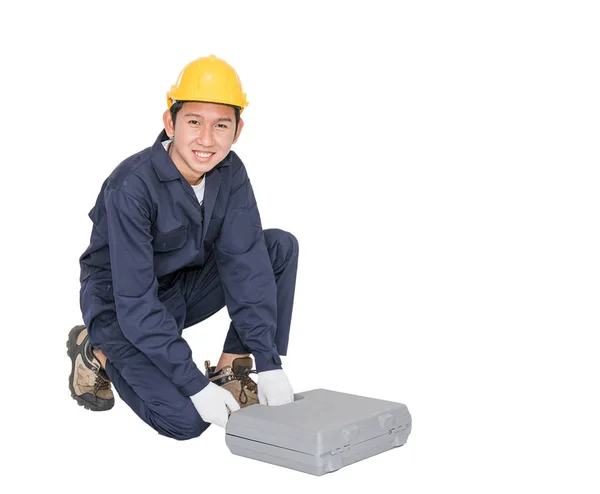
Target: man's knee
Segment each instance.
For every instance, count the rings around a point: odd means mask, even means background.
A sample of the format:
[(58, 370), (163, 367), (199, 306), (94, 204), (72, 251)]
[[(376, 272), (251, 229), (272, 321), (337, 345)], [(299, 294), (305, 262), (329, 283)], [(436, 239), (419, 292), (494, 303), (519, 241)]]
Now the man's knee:
[(298, 257), (299, 249), (299, 243), (295, 236), (289, 232), (279, 229), (266, 229), (264, 231), (265, 241), (274, 267), (282, 265), (294, 258)]
[(178, 440), (186, 440), (198, 437), (211, 425), (201, 420), (199, 415), (194, 409), (187, 407), (177, 417), (167, 417), (151, 412), (148, 422), (161, 435)]

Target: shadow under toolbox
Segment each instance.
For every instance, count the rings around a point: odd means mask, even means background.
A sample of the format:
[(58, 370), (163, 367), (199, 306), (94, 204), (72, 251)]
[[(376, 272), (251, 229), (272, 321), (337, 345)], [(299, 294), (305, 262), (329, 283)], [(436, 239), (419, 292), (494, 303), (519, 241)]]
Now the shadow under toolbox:
[(404, 404), (322, 389), (295, 394), (295, 402), (280, 406), (253, 405), (232, 413), (226, 427), (226, 443), (231, 453), (315, 475), (320, 475), (337, 470), (342, 467), (405, 444), (411, 431), (411, 417), (407, 408)]

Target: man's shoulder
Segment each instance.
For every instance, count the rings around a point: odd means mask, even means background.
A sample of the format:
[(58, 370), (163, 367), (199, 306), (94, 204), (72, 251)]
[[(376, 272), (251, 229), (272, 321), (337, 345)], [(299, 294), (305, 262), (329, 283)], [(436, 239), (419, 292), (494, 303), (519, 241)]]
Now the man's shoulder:
[(232, 150), (230, 150), (221, 167), (221, 172), (226, 173), (235, 180), (236, 178), (240, 176), (240, 172), (245, 175), (245, 165), (237, 154)]
[(140, 188), (145, 189), (147, 185), (148, 181), (152, 180), (153, 172), (151, 157), (152, 148), (149, 147), (137, 153), (136, 153), (122, 161), (112, 172), (107, 179), (106, 183), (107, 187), (117, 190), (123, 190), (127, 192), (143, 192)]
[(241, 159), (235, 151), (231, 150), (230, 151), (226, 159), (227, 160), (227, 164), (231, 166), (233, 170), (237, 170), (241, 167), (245, 167)]

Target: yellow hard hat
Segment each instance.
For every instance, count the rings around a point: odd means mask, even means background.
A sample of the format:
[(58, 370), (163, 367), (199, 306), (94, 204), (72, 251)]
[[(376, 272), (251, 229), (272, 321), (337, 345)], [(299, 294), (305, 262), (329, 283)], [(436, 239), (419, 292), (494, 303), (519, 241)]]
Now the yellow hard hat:
[(235, 70), (227, 63), (213, 55), (207, 57), (201, 57), (189, 63), (181, 72), (175, 84), (167, 94), (167, 102), (169, 109), (175, 100), (186, 101), (198, 101), (218, 103), (239, 107), (241, 113), (248, 104), (245, 94), (242, 90), (241, 82)]

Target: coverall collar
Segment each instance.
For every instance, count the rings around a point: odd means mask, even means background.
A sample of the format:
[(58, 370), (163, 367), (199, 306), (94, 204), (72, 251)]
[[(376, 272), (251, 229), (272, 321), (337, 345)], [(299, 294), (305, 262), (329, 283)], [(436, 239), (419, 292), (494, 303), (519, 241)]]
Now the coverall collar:
[[(175, 165), (162, 144), (163, 141), (170, 140), (164, 129), (159, 135), (152, 147), (152, 151), (151, 160), (155, 169), (159, 179), (164, 182), (183, 178), (183, 177)], [(215, 168), (229, 165), (229, 153)]]

